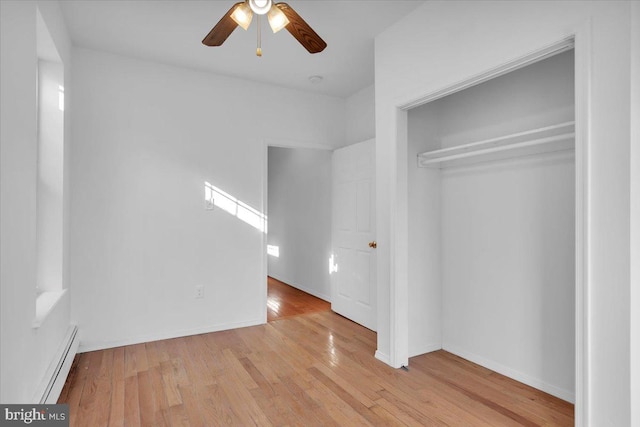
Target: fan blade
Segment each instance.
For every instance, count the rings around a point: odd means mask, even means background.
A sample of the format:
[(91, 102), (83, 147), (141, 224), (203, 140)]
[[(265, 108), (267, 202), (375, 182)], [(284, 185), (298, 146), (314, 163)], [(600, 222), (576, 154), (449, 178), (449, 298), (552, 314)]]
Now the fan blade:
[(231, 15), (237, 6), (242, 4), (245, 2), (238, 2), (232, 6), (229, 10), (212, 29), (202, 41), (203, 44), (209, 46), (221, 46), (224, 42), (235, 29), (238, 25), (231, 17)]
[(311, 53), (317, 53), (323, 51), (327, 45), (325, 41), (305, 22), (303, 18), (298, 15), (287, 3), (282, 2), (274, 5), (277, 7), (285, 14), (289, 21), (289, 23), (286, 28), (298, 41), (301, 44)]

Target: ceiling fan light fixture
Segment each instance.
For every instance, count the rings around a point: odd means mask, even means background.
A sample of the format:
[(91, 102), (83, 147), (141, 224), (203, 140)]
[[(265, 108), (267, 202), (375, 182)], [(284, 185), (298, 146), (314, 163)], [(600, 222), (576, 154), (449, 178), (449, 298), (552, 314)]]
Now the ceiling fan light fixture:
[(259, 15), (263, 15), (265, 14), (271, 9), (272, 5), (272, 0), (249, 0), (249, 5), (252, 11), (257, 14)]
[(289, 21), (285, 14), (276, 6), (278, 5), (273, 5), (269, 11), (267, 15), (268, 20), (273, 33), (276, 33), (286, 27), (289, 23)]
[(285, 2), (273, 3), (274, 0), (243, 0), (234, 4), (205, 37), (201, 42), (206, 46), (221, 46), (238, 25), (247, 30), (255, 13), (258, 26), (258, 49), (260, 45), (260, 16), (268, 14), (267, 18), (274, 33), (284, 28), (311, 54), (322, 52), (327, 47), (326, 43), (296, 11)]
[(231, 15), (231, 18), (241, 27), (245, 30), (247, 30), (252, 20), (253, 14), (252, 10), (247, 3), (242, 3), (237, 6), (234, 11)]

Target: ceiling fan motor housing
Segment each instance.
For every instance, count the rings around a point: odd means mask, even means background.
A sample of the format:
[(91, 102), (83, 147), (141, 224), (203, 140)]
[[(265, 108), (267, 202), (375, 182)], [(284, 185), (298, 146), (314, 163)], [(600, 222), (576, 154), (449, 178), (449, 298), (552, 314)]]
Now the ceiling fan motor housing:
[(249, 0), (249, 5), (253, 12), (259, 15), (263, 15), (265, 14), (271, 9), (272, 5), (272, 0)]

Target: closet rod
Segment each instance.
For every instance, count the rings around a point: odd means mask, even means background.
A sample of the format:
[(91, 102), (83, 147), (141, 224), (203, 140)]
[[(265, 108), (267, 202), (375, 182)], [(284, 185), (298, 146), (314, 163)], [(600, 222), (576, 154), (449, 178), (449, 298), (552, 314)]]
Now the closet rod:
[[(477, 142), (470, 143), (452, 147), (419, 153), (418, 158), (419, 166), (424, 166), (436, 163), (489, 153), (531, 146), (546, 144), (575, 137), (574, 129), (575, 121), (571, 121), (553, 125), (506, 135)], [(556, 133), (564, 131), (561, 135)]]
[(437, 154), (470, 149), (474, 148), (476, 146), (486, 145), (497, 142), (528, 135), (539, 133), (575, 125), (575, 121), (569, 121), (558, 124), (534, 129), (520, 132), (499, 137), (484, 140), (451, 147), (420, 153), (419, 156), (427, 156), (432, 153)]
[(458, 154), (447, 155), (429, 159), (421, 158), (419, 160), (420, 167), (432, 164), (475, 156), (514, 149), (527, 147), (531, 146), (547, 144), (558, 141), (566, 140), (571, 138), (575, 138), (575, 133), (573, 132), (554, 136), (505, 145), (503, 145), (463, 152)]

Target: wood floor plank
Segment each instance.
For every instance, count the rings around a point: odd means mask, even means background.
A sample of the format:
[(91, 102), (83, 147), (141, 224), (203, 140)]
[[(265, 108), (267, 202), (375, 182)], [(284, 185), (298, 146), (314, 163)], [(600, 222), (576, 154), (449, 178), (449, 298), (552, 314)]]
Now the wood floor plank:
[[(129, 376), (125, 378), (125, 405), (124, 414), (125, 426), (138, 427), (141, 425), (140, 412), (140, 405), (138, 389), (138, 377), (137, 376)], [(83, 426), (79, 423), (69, 423), (73, 426)]]
[(296, 425), (297, 421), (293, 413), (292, 413), (287, 405), (283, 405), (281, 399), (276, 399), (276, 395), (269, 397), (265, 396), (261, 389), (256, 389), (251, 391), (252, 397), (262, 412), (267, 418), (271, 425)]
[(228, 330), (226, 331), (216, 332), (215, 339), (218, 344), (219, 348), (223, 350), (231, 350), (235, 356), (239, 358), (243, 357), (252, 352), (252, 350), (249, 344), (245, 343), (240, 336), (239, 332), (236, 330)]
[(111, 391), (110, 402), (109, 427), (124, 427), (124, 421), (125, 390), (124, 371), (124, 347), (119, 347), (114, 349), (113, 363), (111, 377)]
[[(314, 419), (318, 424), (320, 426), (338, 426), (335, 420), (330, 417), (318, 404), (317, 402), (312, 399), (300, 385), (296, 379), (300, 378), (284, 377), (282, 380), (282, 384), (287, 388), (291, 395), (296, 397), (301, 403), (313, 413)], [(304, 385), (307, 385), (306, 381)]]
[(425, 425), (420, 422), (413, 417), (402, 409), (395, 405), (391, 402), (383, 398), (381, 398), (376, 402), (376, 406), (372, 407), (372, 410), (377, 413), (378, 411), (383, 410), (393, 416), (396, 419), (391, 421), (395, 421), (395, 423), (391, 425), (398, 425), (414, 427), (420, 427)]
[(396, 426), (401, 424), (398, 418), (394, 416), (390, 413), (384, 408), (378, 405), (375, 405), (369, 409), (376, 416), (379, 421), (378, 425), (385, 426)]
[(125, 380), (123, 376), (123, 378), (113, 379), (112, 383), (109, 419), (108, 427), (124, 427), (125, 423)]
[(74, 357), (70, 371), (60, 395), (59, 398), (61, 400), (70, 401), (72, 392), (77, 391), (77, 386), (82, 383), (86, 377), (88, 367), (87, 364), (87, 358), (90, 353), (77, 353)]
[(275, 387), (277, 398), (282, 406), (289, 406), (291, 413), (295, 419), (295, 424), (301, 425), (308, 423), (308, 425), (322, 425), (320, 420), (325, 417), (318, 417), (317, 405), (310, 406), (306, 404), (308, 400), (299, 398), (299, 395), (292, 393), (289, 388), (281, 381), (274, 385)]
[(237, 387), (235, 381), (222, 381), (221, 384), (227, 396), (235, 408), (242, 408), (242, 411), (239, 411), (239, 415), (242, 420), (242, 425), (263, 425), (268, 426), (272, 424), (257, 403), (252, 394), (249, 390)]
[(173, 375), (175, 371), (174, 366), (170, 361), (161, 362), (160, 369), (162, 377), (162, 383), (167, 401), (169, 407), (177, 406), (183, 404), (182, 397), (178, 388), (179, 386), (176, 376)]
[(337, 383), (316, 368), (313, 367), (308, 370), (334, 394), (344, 402), (352, 409), (373, 425), (381, 425), (384, 423), (384, 419), (379, 418), (377, 414), (371, 411), (369, 407), (364, 404)]
[(228, 349), (223, 350), (223, 355), (226, 361), (228, 371), (230, 376), (232, 373), (235, 377), (235, 380), (242, 384), (245, 388), (250, 390), (259, 387), (242, 365), (231, 349), (227, 348)]
[[(264, 367), (262, 370), (258, 369), (252, 360), (247, 357), (245, 357), (239, 360), (245, 370), (253, 380), (256, 384), (258, 389), (260, 389), (262, 394), (268, 397), (273, 397), (276, 393), (271, 384), (280, 380), (275, 376), (272, 377), (271, 381), (268, 380), (263, 373), (265, 371)], [(255, 357), (255, 354), (250, 356)]]
[[(318, 378), (316, 371), (323, 375), (343, 389), (364, 406), (370, 408), (374, 406), (375, 402), (360, 390), (357, 385), (355, 385), (347, 379), (337, 374), (324, 364), (319, 363), (314, 365), (309, 371), (312, 372), (315, 377)], [(377, 397), (379, 393), (371, 393)]]
[(211, 375), (211, 371), (209, 370), (201, 352), (202, 347), (193, 343), (200, 343), (191, 339), (193, 337), (184, 337), (170, 340), (168, 351), (172, 365), (179, 375), (175, 382), (180, 385), (195, 384), (201, 383), (208, 384), (212, 384), (216, 381)]
[(243, 425), (247, 425), (268, 426), (272, 425), (268, 418), (253, 398), (251, 391), (257, 389), (238, 387), (240, 373), (236, 370), (231, 370), (228, 375), (220, 378), (220, 383), (229, 399), (236, 407), (241, 408), (240, 415), (243, 420)]
[(137, 372), (138, 395), (140, 410), (140, 425), (145, 427), (155, 425), (156, 409), (154, 400), (152, 397), (153, 390), (148, 370)]
[(168, 415), (169, 423), (171, 427), (190, 427), (191, 423), (188, 415), (183, 405), (175, 405), (170, 407), (168, 411)]
[(385, 388), (379, 384), (370, 373), (358, 366), (349, 359), (344, 358), (342, 364), (331, 364), (317, 363), (313, 365), (319, 369), (326, 368), (330, 369), (334, 374), (350, 384), (368, 399), (374, 401), (379, 398), (378, 391), (379, 391)]
[(83, 392), (78, 409), (78, 421), (81, 425), (104, 426), (108, 425), (110, 403), (111, 387), (111, 380), (114, 350), (108, 349), (103, 351), (93, 352)]
[(223, 426), (242, 425), (242, 422), (237, 413), (241, 408), (235, 407), (235, 409), (224, 392), (224, 389), (218, 384), (216, 384), (204, 387), (207, 391), (205, 398), (201, 393), (200, 397), (203, 401), (202, 407), (205, 411), (205, 422), (215, 425)]
[[(164, 423), (171, 426), (170, 417), (170, 408), (165, 390), (161, 369), (159, 366), (153, 366), (148, 371), (150, 375), (151, 385), (153, 389), (153, 398), (156, 409), (156, 425), (162, 425)], [(163, 421), (157, 421), (160, 417)]]
[(409, 395), (396, 389), (392, 391), (384, 390), (380, 392), (381, 397), (423, 424), (444, 425), (467, 425), (491, 427), (492, 425), (484, 422), (473, 414), (463, 410), (459, 407), (448, 402), (441, 396), (433, 394), (428, 400), (421, 400), (418, 394)]
[[(178, 358), (174, 358), (167, 361), (162, 362), (160, 366), (163, 371), (172, 376), (173, 380), (177, 386), (182, 386), (191, 384), (192, 382), (186, 369), (185, 364), (182, 357)], [(199, 378), (205, 382), (212, 383), (214, 380), (207, 380), (208, 371), (203, 368), (200, 372)], [(197, 369), (201, 367), (199, 366), (194, 368)]]
[(84, 389), (90, 361), (90, 353), (84, 353), (76, 355), (73, 363), (78, 365), (77, 372), (74, 378), (70, 379), (68, 377), (60, 397), (57, 403), (68, 403), (70, 414), (69, 413), (70, 423), (76, 423), (72, 425), (78, 425), (79, 405)]
[[(223, 355), (213, 354), (208, 351), (205, 342), (198, 336), (181, 339), (173, 339), (169, 354), (171, 358), (169, 362), (176, 377), (176, 385), (183, 385), (196, 384), (211, 385), (215, 383), (215, 372), (216, 366), (210, 363), (211, 357), (222, 358)], [(221, 365), (220, 369), (224, 369)]]
[(277, 417), (269, 417), (274, 424), (301, 425), (306, 422), (310, 425), (315, 425), (319, 422), (310, 408), (306, 406), (284, 386), (280, 381), (272, 385), (274, 392), (273, 396), (269, 397), (258, 392), (254, 393), (257, 398), (256, 400), (262, 407), (269, 406), (276, 411)]
[(133, 346), (125, 346), (125, 377), (136, 376), (138, 371), (138, 364), (136, 359), (137, 351), (136, 352), (137, 347)]
[(194, 387), (190, 386), (184, 386), (178, 385), (178, 390), (182, 399), (185, 413), (187, 414), (189, 421), (189, 425), (192, 427), (197, 427), (206, 426), (203, 416), (204, 412), (201, 407), (201, 401), (197, 395)]
[(371, 426), (373, 425), (352, 408), (345, 402), (337, 396), (320, 381), (315, 379), (314, 387), (305, 392), (318, 403), (333, 420), (342, 426), (348, 425)]

